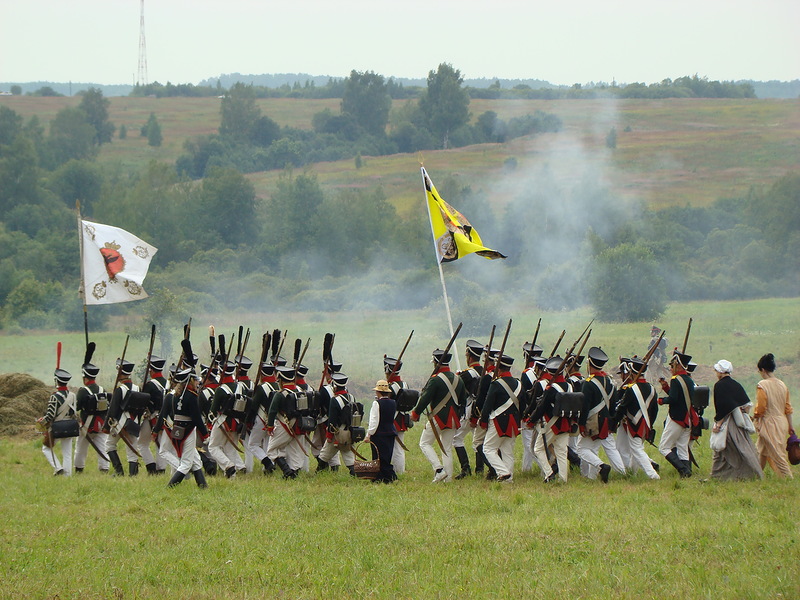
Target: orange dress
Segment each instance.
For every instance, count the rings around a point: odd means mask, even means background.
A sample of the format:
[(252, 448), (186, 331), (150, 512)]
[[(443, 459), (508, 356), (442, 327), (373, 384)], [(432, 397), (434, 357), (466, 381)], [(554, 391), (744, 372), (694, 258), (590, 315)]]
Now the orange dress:
[(773, 377), (761, 380), (757, 385), (756, 404), (754, 412), (754, 423), (758, 436), (756, 447), (761, 463), (767, 462), (778, 475), (792, 478), (791, 469), (787, 459), (786, 442), (789, 435), (789, 425), (786, 416), (792, 413), (788, 389), (782, 381)]

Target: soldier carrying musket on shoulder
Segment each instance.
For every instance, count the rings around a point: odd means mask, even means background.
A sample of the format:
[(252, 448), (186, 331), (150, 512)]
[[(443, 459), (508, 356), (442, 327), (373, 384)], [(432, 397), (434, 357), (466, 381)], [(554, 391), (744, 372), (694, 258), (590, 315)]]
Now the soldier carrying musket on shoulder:
[(514, 361), (513, 357), (500, 353), (496, 362), (496, 375), (490, 385), (483, 405), (480, 423), (480, 427), (487, 431), (483, 447), (484, 456), (496, 473), (497, 481), (509, 483), (513, 481), (514, 457), (514, 442), (518, 434), (521, 420), (520, 407), (520, 397), (522, 393), (522, 385), (510, 372)]
[(665, 404), (669, 407), (668, 416), (659, 443), (659, 451), (678, 472), (682, 478), (689, 478), (692, 473), (689, 449), (691, 428), (699, 423), (699, 419), (691, 401), (695, 386), (694, 382), (687, 369), (692, 357), (682, 352), (676, 348), (669, 363), (672, 376), (669, 382), (663, 379), (660, 381), (662, 389), (668, 396), (658, 398), (658, 405)]
[(279, 389), (276, 366), (271, 357), (267, 355), (273, 338), (269, 333), (265, 333), (262, 339), (262, 355), (252, 400), (246, 420), (251, 429), (250, 435), (247, 442), (251, 453), (263, 466), (264, 475), (270, 475), (274, 470), (274, 464), (268, 455), (270, 437), (267, 432), (267, 424), (272, 394)]
[(74, 463), (76, 472), (80, 473), (84, 470), (89, 446), (94, 448), (98, 456), (98, 467), (101, 472), (107, 473), (109, 468), (108, 458), (104, 453), (107, 441), (107, 434), (102, 432), (108, 406), (108, 395), (96, 380), (100, 371), (99, 367), (90, 362), (95, 349), (95, 342), (89, 342), (82, 367), (83, 385), (76, 393), (76, 407), (81, 425), (80, 431), (76, 446)]
[(477, 404), (480, 382), (484, 372), (484, 368), (480, 361), (484, 351), (484, 344), (470, 338), (465, 345), (465, 355), (466, 367), (457, 374), (464, 383), (467, 396), (462, 423), (454, 438), (454, 445), (455, 451), (461, 465), (461, 472), (454, 478), (458, 480), (471, 475), (470, 465), (464, 442), (467, 432), (472, 431), (472, 446), (475, 457), (475, 474), (480, 475), (484, 473), (485, 461), (483, 446), (485, 432), (478, 427), (481, 411), (481, 407)]
[[(532, 342), (526, 342), (522, 347), (525, 362), (524, 369), (520, 376), (523, 391), (520, 398), (520, 408), (521, 418), (524, 424), (521, 428), (521, 435), (523, 447), (522, 466), (522, 472), (530, 472), (533, 466), (534, 454), (533, 450), (535, 439), (535, 428), (528, 423), (527, 419), (536, 406), (536, 402), (543, 392), (547, 382), (539, 384), (546, 360), (541, 356), (544, 348)], [(533, 391), (538, 387), (538, 392)]]
[(112, 475), (117, 476), (125, 475), (117, 450), (118, 444), (121, 438), (125, 442), (129, 468), (129, 476), (136, 476), (138, 472), (138, 449), (135, 444), (139, 434), (140, 422), (150, 396), (140, 393), (138, 385), (131, 381), (131, 375), (135, 365), (124, 358), (126, 353), (124, 350), (122, 357), (117, 360), (117, 378), (109, 405), (106, 422), (104, 428), (108, 433), (106, 448), (106, 453), (114, 469)]
[[(42, 451), (53, 469), (54, 475), (61, 475), (72, 476), (73, 447), (78, 433), (77, 421), (75, 417), (76, 401), (75, 394), (69, 390), (68, 383), (72, 377), (70, 373), (60, 367), (60, 355), (61, 341), (58, 345), (59, 356), (56, 369), (54, 373), (55, 390), (49, 399), (46, 412), (37, 422), (45, 431), (45, 442), (42, 447)], [(61, 447), (61, 460), (55, 455), (55, 448), (57, 444)], [(61, 431), (61, 427), (67, 425), (74, 431)]]
[(617, 432), (616, 445), (626, 469), (634, 472), (640, 468), (651, 479), (660, 479), (658, 472), (644, 449), (644, 442), (651, 439), (654, 432), (653, 426), (658, 412), (655, 389), (647, 382), (644, 374), (648, 366), (642, 359), (636, 357), (621, 361), (627, 373), (625, 382), (620, 389), (620, 399), (612, 419), (623, 426)]
[[(616, 411), (617, 399), (617, 389), (612, 378), (603, 370), (610, 357), (599, 347), (591, 347), (587, 352), (589, 376), (580, 384), (584, 399), (584, 405), (579, 422), (580, 437), (578, 438), (577, 451), (581, 459), (582, 473), (590, 479), (596, 479), (598, 474), (602, 482), (607, 483), (612, 468), (621, 474), (625, 474), (625, 466), (617, 449), (610, 417)], [(604, 463), (598, 453), (602, 446), (611, 465)]]
[(237, 388), (235, 374), (237, 366), (235, 362), (223, 359), (220, 365), (220, 381), (213, 398), (211, 410), (214, 420), (209, 439), (209, 453), (228, 478), (234, 478), (238, 470), (243, 470), (245, 466), (235, 444), (239, 426), (239, 419), (243, 419), (246, 414), (247, 404), (246, 398), (236, 395)]
[[(453, 476), (452, 448), (454, 435), (460, 424), (457, 405), (466, 403), (466, 389), (461, 378), (451, 371), (449, 364), (453, 356), (448, 352), (456, 335), (445, 350), (435, 349), (432, 355), (436, 366), (431, 376), (420, 393), (419, 401), (411, 414), (412, 421), (418, 421), (422, 413), (429, 408), (430, 415), (420, 438), (419, 446), (434, 470), (433, 483), (451, 481)], [(435, 441), (439, 443), (442, 454), (441, 461), (434, 446)]]
[(196, 360), (190, 352), (189, 358), (184, 360), (185, 367), (177, 370), (172, 378), (176, 386), (166, 395), (158, 421), (170, 420), (172, 425), (169, 431), (169, 441), (179, 462), (168, 486), (173, 487), (182, 482), (190, 473), (194, 476), (197, 486), (201, 488), (207, 487), (201, 458), (197, 450), (197, 437), (206, 438), (209, 433), (200, 409), (198, 394), (198, 379), (194, 372)]
[(147, 365), (148, 373), (145, 383), (142, 388), (142, 392), (148, 394), (150, 398), (146, 412), (143, 416), (138, 443), (139, 451), (143, 458), (148, 475), (153, 475), (165, 472), (167, 460), (165, 454), (161, 452), (158, 443), (159, 450), (154, 457), (150, 449), (150, 443), (153, 437), (153, 428), (163, 405), (164, 398), (168, 390), (168, 382), (162, 373), (167, 360), (151, 354)]
[(347, 389), (348, 376), (343, 373), (335, 371), (331, 377), (333, 395), (328, 410), (328, 429), (325, 442), (319, 454), (317, 471), (327, 470), (337, 453), (341, 454), (341, 458), (351, 475), (355, 476), (354, 464), (355, 458), (352, 445), (365, 438), (366, 432), (361, 425), (364, 413), (363, 403), (356, 402), (355, 398)]

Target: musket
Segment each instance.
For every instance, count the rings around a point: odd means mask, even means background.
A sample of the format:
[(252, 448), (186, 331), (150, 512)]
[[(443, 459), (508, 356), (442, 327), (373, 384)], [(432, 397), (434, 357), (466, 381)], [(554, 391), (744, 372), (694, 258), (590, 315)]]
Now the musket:
[(588, 332), (576, 354), (572, 355), (570, 358), (569, 364), (567, 368), (567, 374), (571, 371), (572, 367), (575, 363), (583, 351), (588, 340), (593, 330), (590, 329)]
[[(643, 365), (638, 370), (633, 372), (633, 376), (629, 380), (631, 385), (635, 385), (639, 378), (646, 368), (649, 361), (653, 354), (667, 331), (663, 330), (655, 344), (652, 345), (643, 358)], [(655, 447), (655, 444), (647, 438), (648, 443)]]
[(573, 353), (575, 348), (584, 336), (585, 336), (594, 320), (593, 318), (589, 324), (575, 341), (571, 347), (567, 352), (559, 365), (558, 370), (554, 373), (553, 378), (557, 377), (559, 373), (563, 370), (566, 364), (571, 357), (575, 355)]
[(280, 343), (278, 347), (277, 352), (275, 356), (280, 356), (280, 354), (284, 345), (284, 343), (288, 333), (288, 330), (284, 330), (280, 338)]
[(486, 347), (483, 369), (483, 374), (487, 373), (490, 360), (491, 360), (490, 353), (496, 329), (496, 325), (493, 325), (492, 327), (488, 344)]
[(493, 382), (498, 378), (500, 362), (506, 345), (512, 322), (510, 318), (505, 332), (503, 341), (499, 352), (495, 361), (495, 368), (492, 377)]
[(151, 331), (149, 347), (145, 364), (144, 375), (143, 377), (142, 388), (147, 384), (150, 367), (150, 362), (152, 357), (152, 353), (155, 339), (155, 334), (156, 328), (155, 324), (151, 324)]
[[(434, 377), (441, 366), (441, 360), (449, 351), (462, 327), (463, 323), (460, 322), (449, 341), (444, 351), (436, 361), (431, 377)], [(432, 431), (437, 442), (444, 455), (447, 456), (447, 453), (444, 447), (436, 424), (428, 407), (426, 407), (425, 414), (431, 427)], [(452, 400), (457, 401), (457, 398)]]
[(323, 346), (323, 369), (320, 383), (317, 389), (321, 389), (325, 383), (325, 381), (329, 374), (328, 370), (331, 362), (331, 353), (336, 334), (326, 333), (324, 337)]
[[(124, 346), (122, 355), (119, 361), (119, 364), (117, 368), (117, 374), (112, 391), (112, 396), (118, 387), (122, 373), (122, 366), (124, 362), (127, 350), (130, 335), (126, 335), (126, 340)], [(137, 456), (141, 458), (141, 455), (136, 447), (131, 442), (127, 432), (123, 427), (119, 427), (118, 434), (123, 441)]]
[(267, 332), (262, 335), (262, 348), (258, 366), (258, 372), (254, 384), (254, 388), (256, 388), (260, 385), (261, 381), (261, 366), (266, 360), (269, 350), (271, 337), (269, 332)]
[[(52, 435), (52, 424), (55, 420), (55, 417), (57, 413), (57, 406), (56, 410), (53, 416), (53, 421), (50, 422), (48, 428), (46, 432), (46, 437), (49, 437), (50, 447), (49, 445), (54, 467), (56, 462), (55, 452), (54, 454), (55, 439)], [(57, 353), (57, 359), (56, 370), (60, 369), (60, 365), (62, 352), (62, 342), (58, 341), (56, 349)]]
[(535, 346), (538, 336), (539, 333), (542, 320), (543, 319), (539, 318), (538, 321), (531, 343), (532, 347)]
[(562, 332), (557, 341), (550, 354), (550, 358), (556, 355), (556, 352), (562, 340), (565, 335), (566, 331), (562, 329)]
[[(219, 425), (227, 439), (236, 450), (243, 452), (241, 447), (231, 435), (225, 424), (226, 419)], [(222, 373), (224, 376), (225, 365), (227, 364), (230, 353), (233, 346), (233, 341), (227, 347), (226, 351), (223, 351), (223, 360), (221, 364)], [(222, 352), (223, 343), (222, 334), (221, 336), (220, 347)], [(237, 337), (234, 333), (233, 338)], [(208, 376), (208, 372), (206, 376)]]
[(401, 362), (402, 357), (407, 348), (414, 333), (414, 330), (412, 329), (400, 353), (397, 358), (394, 366), (388, 376), (389, 382), (395, 374)]
[(688, 322), (687, 328), (683, 344), (681, 354), (685, 354), (691, 329), (692, 324), (693, 320), (691, 317)]

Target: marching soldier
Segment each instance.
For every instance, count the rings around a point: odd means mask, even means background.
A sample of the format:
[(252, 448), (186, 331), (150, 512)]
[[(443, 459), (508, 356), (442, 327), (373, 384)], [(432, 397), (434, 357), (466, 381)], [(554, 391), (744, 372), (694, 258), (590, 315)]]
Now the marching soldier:
[(252, 400), (253, 392), (253, 382), (250, 380), (248, 372), (252, 365), (252, 360), (245, 356), (240, 354), (235, 357), (237, 367), (235, 397), (242, 398), (246, 401), (245, 412), (239, 420), (238, 427), (238, 431), (242, 444), (244, 452), (244, 470), (248, 473), (252, 472), (254, 458), (249, 448), (249, 440), (250, 430), (246, 418)]
[(630, 378), (638, 372), (640, 377), (635, 381), (631, 381), (623, 386), (620, 400), (613, 419), (622, 425), (617, 435), (617, 447), (626, 469), (635, 471), (641, 468), (650, 479), (656, 479), (660, 478), (653, 464), (644, 449), (644, 441), (650, 438), (653, 424), (658, 412), (658, 407), (655, 390), (646, 380), (644, 373), (647, 367), (641, 359), (634, 357), (626, 368), (630, 373)]
[(654, 324), (651, 328), (651, 337), (648, 347), (648, 352), (654, 345), (658, 344), (648, 363), (648, 379), (652, 385), (669, 375), (669, 369), (667, 368), (668, 340), (662, 337), (659, 343), (660, 334), (662, 330)]
[(472, 404), (472, 409), (470, 415), (470, 420), (473, 431), (473, 448), (476, 454), (476, 474), (482, 474), (484, 466), (488, 466), (486, 480), (496, 480), (496, 473), (493, 467), (486, 459), (484, 451), (484, 443), (487, 430), (479, 426), (482, 408), (495, 370), (495, 358), (499, 350), (490, 348), (488, 345), (483, 347), (482, 355), (484, 359), (485, 369), (481, 368), (482, 372), (477, 384), (477, 392)]
[[(453, 446), (460, 463), (461, 471), (454, 479), (460, 480), (472, 474), (468, 455), (465, 445), (466, 436), (471, 430), (473, 434), (473, 448), (474, 446), (475, 430), (476, 426), (472, 418), (474, 403), (477, 397), (479, 384), (483, 370), (480, 360), (484, 346), (475, 340), (468, 340), (466, 344), (465, 355), (467, 365), (465, 369), (459, 372), (458, 375), (464, 383), (467, 394), (464, 408), (459, 406), (459, 416), (461, 424), (454, 436)], [(482, 451), (479, 457), (476, 449), (476, 472), (478, 472), (478, 461), (484, 460)]]
[(571, 419), (555, 413), (556, 394), (573, 392), (564, 375), (558, 371), (563, 365), (563, 359), (557, 355), (548, 360), (545, 367), (550, 376), (545, 390), (538, 405), (531, 414), (531, 420), (535, 422), (541, 420), (541, 427), (535, 443), (534, 453), (541, 469), (545, 482), (553, 482), (556, 478), (556, 473), (551, 465), (548, 448), (552, 444), (558, 476), (566, 483), (568, 472), (567, 448), (573, 424)]
[[(600, 347), (592, 347), (587, 352), (589, 377), (582, 383), (581, 390), (584, 396), (584, 406), (579, 423), (581, 436), (578, 440), (577, 451), (581, 459), (582, 473), (591, 479), (595, 479), (599, 473), (601, 480), (606, 484), (612, 467), (621, 474), (625, 474), (625, 467), (617, 448), (611, 429), (610, 415), (616, 411), (617, 391), (613, 381), (603, 369), (608, 360), (607, 354)], [(604, 464), (599, 455), (599, 451), (602, 446), (612, 465)]]
[[(112, 475), (117, 476), (125, 475), (117, 450), (121, 437), (125, 443), (129, 469), (129, 476), (136, 476), (138, 472), (138, 457), (135, 449), (138, 436), (139, 423), (144, 407), (137, 402), (132, 404), (129, 394), (133, 392), (139, 393), (139, 387), (131, 381), (131, 374), (135, 365), (129, 361), (119, 359), (117, 363), (119, 377), (118, 384), (114, 390), (109, 404), (106, 422), (103, 429), (108, 433), (106, 447), (106, 454), (114, 469)], [(129, 433), (130, 430), (136, 434)]]
[(265, 475), (274, 472), (274, 464), (268, 456), (270, 437), (267, 433), (268, 414), (273, 393), (279, 390), (275, 365), (266, 361), (260, 364), (260, 382), (253, 394), (253, 400), (246, 420), (251, 426), (251, 431), (247, 441), (251, 453), (263, 466)]
[(665, 398), (658, 398), (658, 405), (667, 404), (669, 408), (668, 416), (659, 444), (659, 451), (678, 472), (682, 478), (690, 477), (692, 473), (689, 451), (689, 447), (691, 428), (697, 424), (697, 415), (692, 407), (691, 400), (695, 385), (693, 380), (687, 371), (692, 356), (681, 353), (676, 349), (670, 362), (672, 377), (668, 384), (665, 379), (661, 381), (662, 389), (669, 395)]
[(299, 416), (297, 388), (295, 382), (296, 372), (294, 368), (286, 366), (281, 366), (277, 370), (280, 389), (272, 393), (267, 423), (267, 431), (270, 437), (268, 448), (268, 458), (281, 469), (284, 479), (294, 479), (303, 463), (302, 458), (296, 455), (306, 452), (298, 435), (297, 420)]
[(314, 397), (315, 402), (312, 411), (318, 423), (312, 438), (312, 452), (317, 460), (317, 471), (329, 469), (336, 472), (341, 464), (340, 452), (334, 453), (328, 461), (324, 462), (320, 460), (320, 453), (324, 447), (329, 434), (328, 421), (328, 412), (335, 395), (335, 391), (332, 378), (333, 374), (341, 372), (342, 364), (330, 358), (322, 380), (322, 385)]
[(351, 445), (361, 440), (353, 438), (353, 432), (366, 434), (360, 425), (363, 414), (363, 407), (348, 391), (346, 387), (349, 378), (341, 372), (336, 372), (331, 376), (334, 395), (331, 400), (328, 412), (328, 430), (325, 443), (319, 454), (317, 471), (326, 470), (337, 452), (341, 454), (341, 458), (351, 475), (355, 476), (354, 463), (355, 459)]
[(200, 409), (197, 391), (197, 380), (192, 366), (176, 371), (174, 378), (175, 388), (164, 398), (163, 409), (158, 418), (159, 422), (165, 420), (172, 420), (169, 437), (169, 442), (174, 449), (179, 463), (167, 486), (174, 487), (188, 477), (190, 473), (194, 476), (197, 486), (201, 488), (207, 487), (201, 459), (197, 449), (197, 431), (203, 438), (209, 434)]
[[(451, 354), (438, 349), (433, 352), (433, 361), (438, 366), (422, 390), (417, 405), (411, 413), (412, 420), (417, 422), (425, 409), (430, 407), (429, 418), (421, 435), (419, 444), (420, 448), (434, 470), (434, 483), (452, 480), (453, 472), (452, 452), (453, 438), (460, 424), (457, 409), (457, 405), (466, 403), (466, 390), (462, 379), (450, 371)], [(440, 461), (435, 447), (437, 434), (442, 446), (442, 457)]]
[(80, 472), (84, 471), (88, 449), (90, 445), (98, 452), (98, 467), (101, 472), (108, 472), (109, 463), (102, 451), (106, 446), (107, 436), (102, 430), (106, 416), (108, 404), (107, 396), (104, 392), (103, 388), (96, 383), (96, 378), (101, 370), (86, 359), (82, 368), (83, 380), (83, 385), (76, 394), (76, 408), (78, 412), (81, 424), (80, 432), (75, 449), (75, 471)]
[(384, 371), (391, 391), (390, 395), (396, 405), (396, 411), (394, 417), (395, 436), (391, 462), (395, 476), (403, 474), (405, 470), (405, 450), (403, 445), (405, 432), (413, 426), (409, 412), (415, 405), (418, 398), (418, 391), (408, 389), (407, 383), (403, 381), (400, 372), (403, 363), (395, 358), (384, 356)]
[[(73, 448), (77, 434), (77, 427), (74, 435), (68, 435), (72, 432), (53, 431), (70, 422), (78, 423), (75, 419), (76, 398), (74, 393), (69, 390), (67, 385), (71, 378), (71, 374), (65, 370), (60, 368), (55, 370), (54, 375), (56, 390), (50, 397), (45, 415), (40, 419), (40, 423), (48, 430), (46, 437), (51, 445), (44, 444), (42, 450), (54, 471), (54, 475), (62, 475), (71, 476), (72, 472)], [(55, 455), (55, 448), (58, 442), (61, 447), (61, 460)], [(58, 422), (62, 425), (54, 425)]]
[[(520, 378), (523, 390), (520, 396), (520, 413), (523, 420), (535, 407), (535, 402), (533, 390), (540, 377), (545, 360), (540, 357), (544, 349), (537, 344), (527, 342), (522, 346), (525, 362), (525, 366)], [(521, 435), (523, 448), (522, 467), (522, 472), (528, 472), (532, 470), (534, 455), (533, 450), (535, 429), (529, 426), (526, 421), (525, 426), (521, 427)]]
[(209, 453), (219, 467), (224, 471), (227, 478), (234, 478), (237, 471), (245, 468), (236, 446), (235, 442), (238, 431), (239, 420), (246, 415), (246, 398), (236, 397), (237, 386), (234, 377), (236, 369), (236, 362), (229, 361), (221, 367), (221, 375), (220, 382), (214, 393), (211, 410), (214, 420), (209, 439)]
[(513, 478), (514, 456), (514, 442), (519, 432), (520, 416), (520, 397), (522, 393), (522, 385), (510, 372), (514, 359), (506, 354), (499, 357), (497, 377), (490, 384), (481, 413), (480, 427), (486, 431), (483, 449), (485, 457), (496, 473), (498, 482), (511, 482)]
[[(151, 396), (147, 410), (143, 416), (138, 439), (138, 448), (145, 464), (146, 469), (149, 475), (163, 473), (166, 468), (166, 459), (159, 450), (154, 458), (150, 448), (150, 443), (154, 438), (153, 427), (161, 410), (167, 387), (167, 381), (162, 372), (167, 361), (157, 356), (151, 356), (148, 367), (148, 379), (141, 391)], [(156, 446), (160, 448), (157, 441)]]
[[(219, 385), (219, 379), (217, 375), (218, 369), (218, 361), (212, 359), (212, 365), (207, 365), (201, 364), (200, 375), (201, 381), (198, 398), (201, 414), (209, 432), (213, 424), (213, 416), (211, 409), (215, 392)], [(202, 441), (198, 439), (198, 451), (206, 473), (210, 475), (215, 475), (217, 471), (217, 464), (210, 455), (208, 448), (210, 436), (206, 436)], [(208, 372), (210, 368), (212, 372)]]
[(314, 404), (316, 396), (316, 392), (313, 387), (307, 382), (305, 378), (308, 373), (309, 369), (306, 365), (298, 364), (296, 368), (295, 384), (298, 397), (298, 414), (300, 418), (299, 438), (300, 446), (307, 452), (302, 452), (296, 457), (302, 462), (300, 467), (304, 472), (309, 472), (309, 460), (311, 455), (309, 452), (309, 447), (313, 442), (308, 435), (314, 433), (316, 429), (316, 416), (314, 408)]

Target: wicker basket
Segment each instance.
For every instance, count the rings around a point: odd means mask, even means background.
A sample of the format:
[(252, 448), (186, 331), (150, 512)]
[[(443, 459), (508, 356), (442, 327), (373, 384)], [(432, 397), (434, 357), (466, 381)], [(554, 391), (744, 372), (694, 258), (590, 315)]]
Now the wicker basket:
[[(354, 465), (355, 474), (357, 478), (369, 480), (374, 480), (379, 476), (380, 470), (380, 463), (378, 458), (373, 460), (365, 461), (359, 460), (356, 458)], [(371, 442), (368, 443), (375, 448), (376, 455), (378, 453), (377, 447)]]

